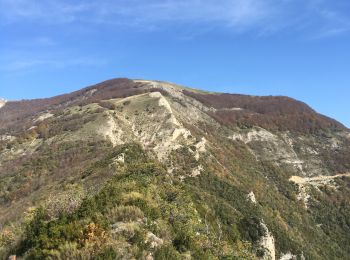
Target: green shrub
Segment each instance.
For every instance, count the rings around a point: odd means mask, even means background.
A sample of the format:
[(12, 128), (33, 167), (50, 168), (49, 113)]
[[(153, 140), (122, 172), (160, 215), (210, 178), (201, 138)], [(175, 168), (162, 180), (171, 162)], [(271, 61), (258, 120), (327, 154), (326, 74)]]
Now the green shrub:
[(118, 222), (121, 221), (136, 221), (143, 218), (144, 217), (144, 213), (138, 207), (134, 206), (118, 206), (108, 210), (108, 220), (112, 223)]
[(187, 251), (191, 249), (192, 244), (191, 237), (183, 230), (178, 230), (173, 241), (173, 245), (176, 249), (178, 251), (182, 253)]
[(93, 257), (94, 259), (99, 260), (113, 260), (117, 259), (118, 254), (116, 252), (112, 247), (106, 247), (108, 248), (104, 248), (100, 253)]
[(244, 239), (249, 241), (256, 242), (263, 236), (267, 234), (264, 233), (266, 233), (261, 224), (261, 222), (258, 218), (254, 217), (245, 217), (240, 221), (239, 226), (240, 233), (241, 233)]
[(181, 259), (179, 254), (172, 245), (166, 245), (161, 247), (155, 252), (154, 257), (155, 260), (176, 260)]

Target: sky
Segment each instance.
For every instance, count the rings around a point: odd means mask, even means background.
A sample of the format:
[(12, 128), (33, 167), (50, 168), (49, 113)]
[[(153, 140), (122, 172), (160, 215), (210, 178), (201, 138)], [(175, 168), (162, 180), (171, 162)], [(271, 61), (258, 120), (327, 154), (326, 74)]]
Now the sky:
[(162, 80), (211, 91), (259, 95), (282, 95), (292, 97), (307, 103), (319, 112), (336, 119), (350, 128), (350, 1), (346, 0), (0, 0), (0, 97), (11, 100), (47, 97), (68, 92), (112, 78), (121, 77)]

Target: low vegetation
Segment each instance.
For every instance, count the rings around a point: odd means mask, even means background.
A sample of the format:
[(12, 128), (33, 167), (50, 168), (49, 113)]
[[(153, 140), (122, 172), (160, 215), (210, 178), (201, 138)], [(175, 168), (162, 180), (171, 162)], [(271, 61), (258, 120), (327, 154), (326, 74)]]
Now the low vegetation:
[[(289, 180), (291, 176), (313, 177), (321, 174), (326, 176), (349, 172), (350, 133), (340, 124), (320, 115), (304, 104), (285, 97), (256, 97), (239, 95), (215, 94), (185, 90), (179, 87), (168, 89), (156, 84), (152, 89), (149, 84), (122, 79), (104, 82), (73, 93), (44, 100), (9, 102), (0, 111), (0, 259), (6, 259), (12, 254), (24, 259), (223, 259), (268, 259), (269, 253), (264, 243), (268, 238), (277, 259), (290, 252), (298, 259), (347, 259), (350, 254), (350, 240), (349, 177), (335, 178), (330, 185), (311, 186), (304, 190), (308, 198), (307, 203), (300, 199), (301, 188)], [(131, 96), (154, 91), (161, 92), (151, 98), (147, 95)], [(164, 147), (166, 152), (159, 154)]]

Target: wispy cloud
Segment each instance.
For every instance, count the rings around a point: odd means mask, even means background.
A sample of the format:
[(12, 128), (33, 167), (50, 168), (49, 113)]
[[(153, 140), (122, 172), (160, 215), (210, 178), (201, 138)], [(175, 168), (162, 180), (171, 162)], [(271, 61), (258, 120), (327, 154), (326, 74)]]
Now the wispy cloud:
[[(66, 0), (42, 0), (38, 1), (28, 0), (0, 0), (0, 23), (7, 24), (29, 21), (49, 24), (86, 23), (91, 24), (111, 24), (122, 27), (134, 27), (160, 29), (172, 24), (201, 25), (213, 28), (220, 27), (236, 32), (243, 32), (254, 30), (261, 34), (277, 32), (286, 28), (290, 29), (294, 27), (298, 28), (309, 25), (314, 34), (333, 35), (346, 32), (350, 29), (349, 18), (342, 12), (341, 7), (334, 9), (332, 4), (333, 0), (200, 0), (83, 0), (70, 1)], [(342, 2), (347, 0), (338, 0)]]
[(74, 22), (111, 23), (134, 26), (149, 25), (159, 26), (159, 23), (168, 22), (220, 22), (229, 25), (242, 25), (254, 23), (268, 14), (269, 9), (266, 0), (219, 0), (215, 1), (201, 0), (150, 0), (146, 2), (142, 0), (121, 0), (117, 1), (107, 0), (75, 1), (72, 3), (71, 1), (43, 0), (39, 1), (25, 0), (0, 0), (0, 13), (1, 21), (9, 23), (28, 20), (37, 21), (43, 21), (51, 23), (70, 23)]
[(67, 23), (74, 22), (78, 18), (81, 13), (92, 11), (88, 4), (80, 3), (69, 4), (69, 2), (61, 1), (57, 0), (44, 0), (40, 1), (30, 0), (0, 0), (0, 21), (5, 24), (20, 22), (33, 21), (39, 21), (53, 23)]
[(38, 69), (42, 70), (54, 68), (55, 69), (63, 69), (71, 67), (78, 67), (76, 66), (85, 67), (100, 67), (105, 65), (109, 62), (103, 59), (96, 58), (68, 57), (63, 57), (58, 54), (51, 54), (50, 56), (42, 57), (36, 57), (30, 56), (24, 57), (12, 56), (2, 57), (0, 60), (0, 71), (8, 73), (15, 73), (19, 72), (26, 71), (26, 72)]
[(319, 9), (319, 14), (322, 18), (322, 26), (319, 32), (316, 36), (316, 38), (321, 38), (339, 35), (340, 34), (348, 33), (350, 30), (350, 20), (348, 16), (343, 14), (343, 13), (333, 10), (325, 9)]

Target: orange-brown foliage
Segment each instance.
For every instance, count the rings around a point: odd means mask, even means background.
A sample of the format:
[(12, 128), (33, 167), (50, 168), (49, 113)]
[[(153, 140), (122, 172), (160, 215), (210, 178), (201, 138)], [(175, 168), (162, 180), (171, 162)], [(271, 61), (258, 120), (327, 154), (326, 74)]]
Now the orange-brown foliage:
[[(327, 129), (338, 130), (346, 129), (343, 125), (336, 121), (325, 116), (319, 114), (304, 103), (287, 97), (279, 96), (268, 96), (262, 97), (245, 95), (229, 94), (201, 94), (183, 90), (184, 94), (196, 99), (206, 105), (217, 110), (208, 113), (219, 122), (227, 126), (259, 126), (271, 130), (287, 130), (306, 133), (313, 133), (318, 131)], [(241, 110), (236, 110), (233, 108), (241, 108)]]

